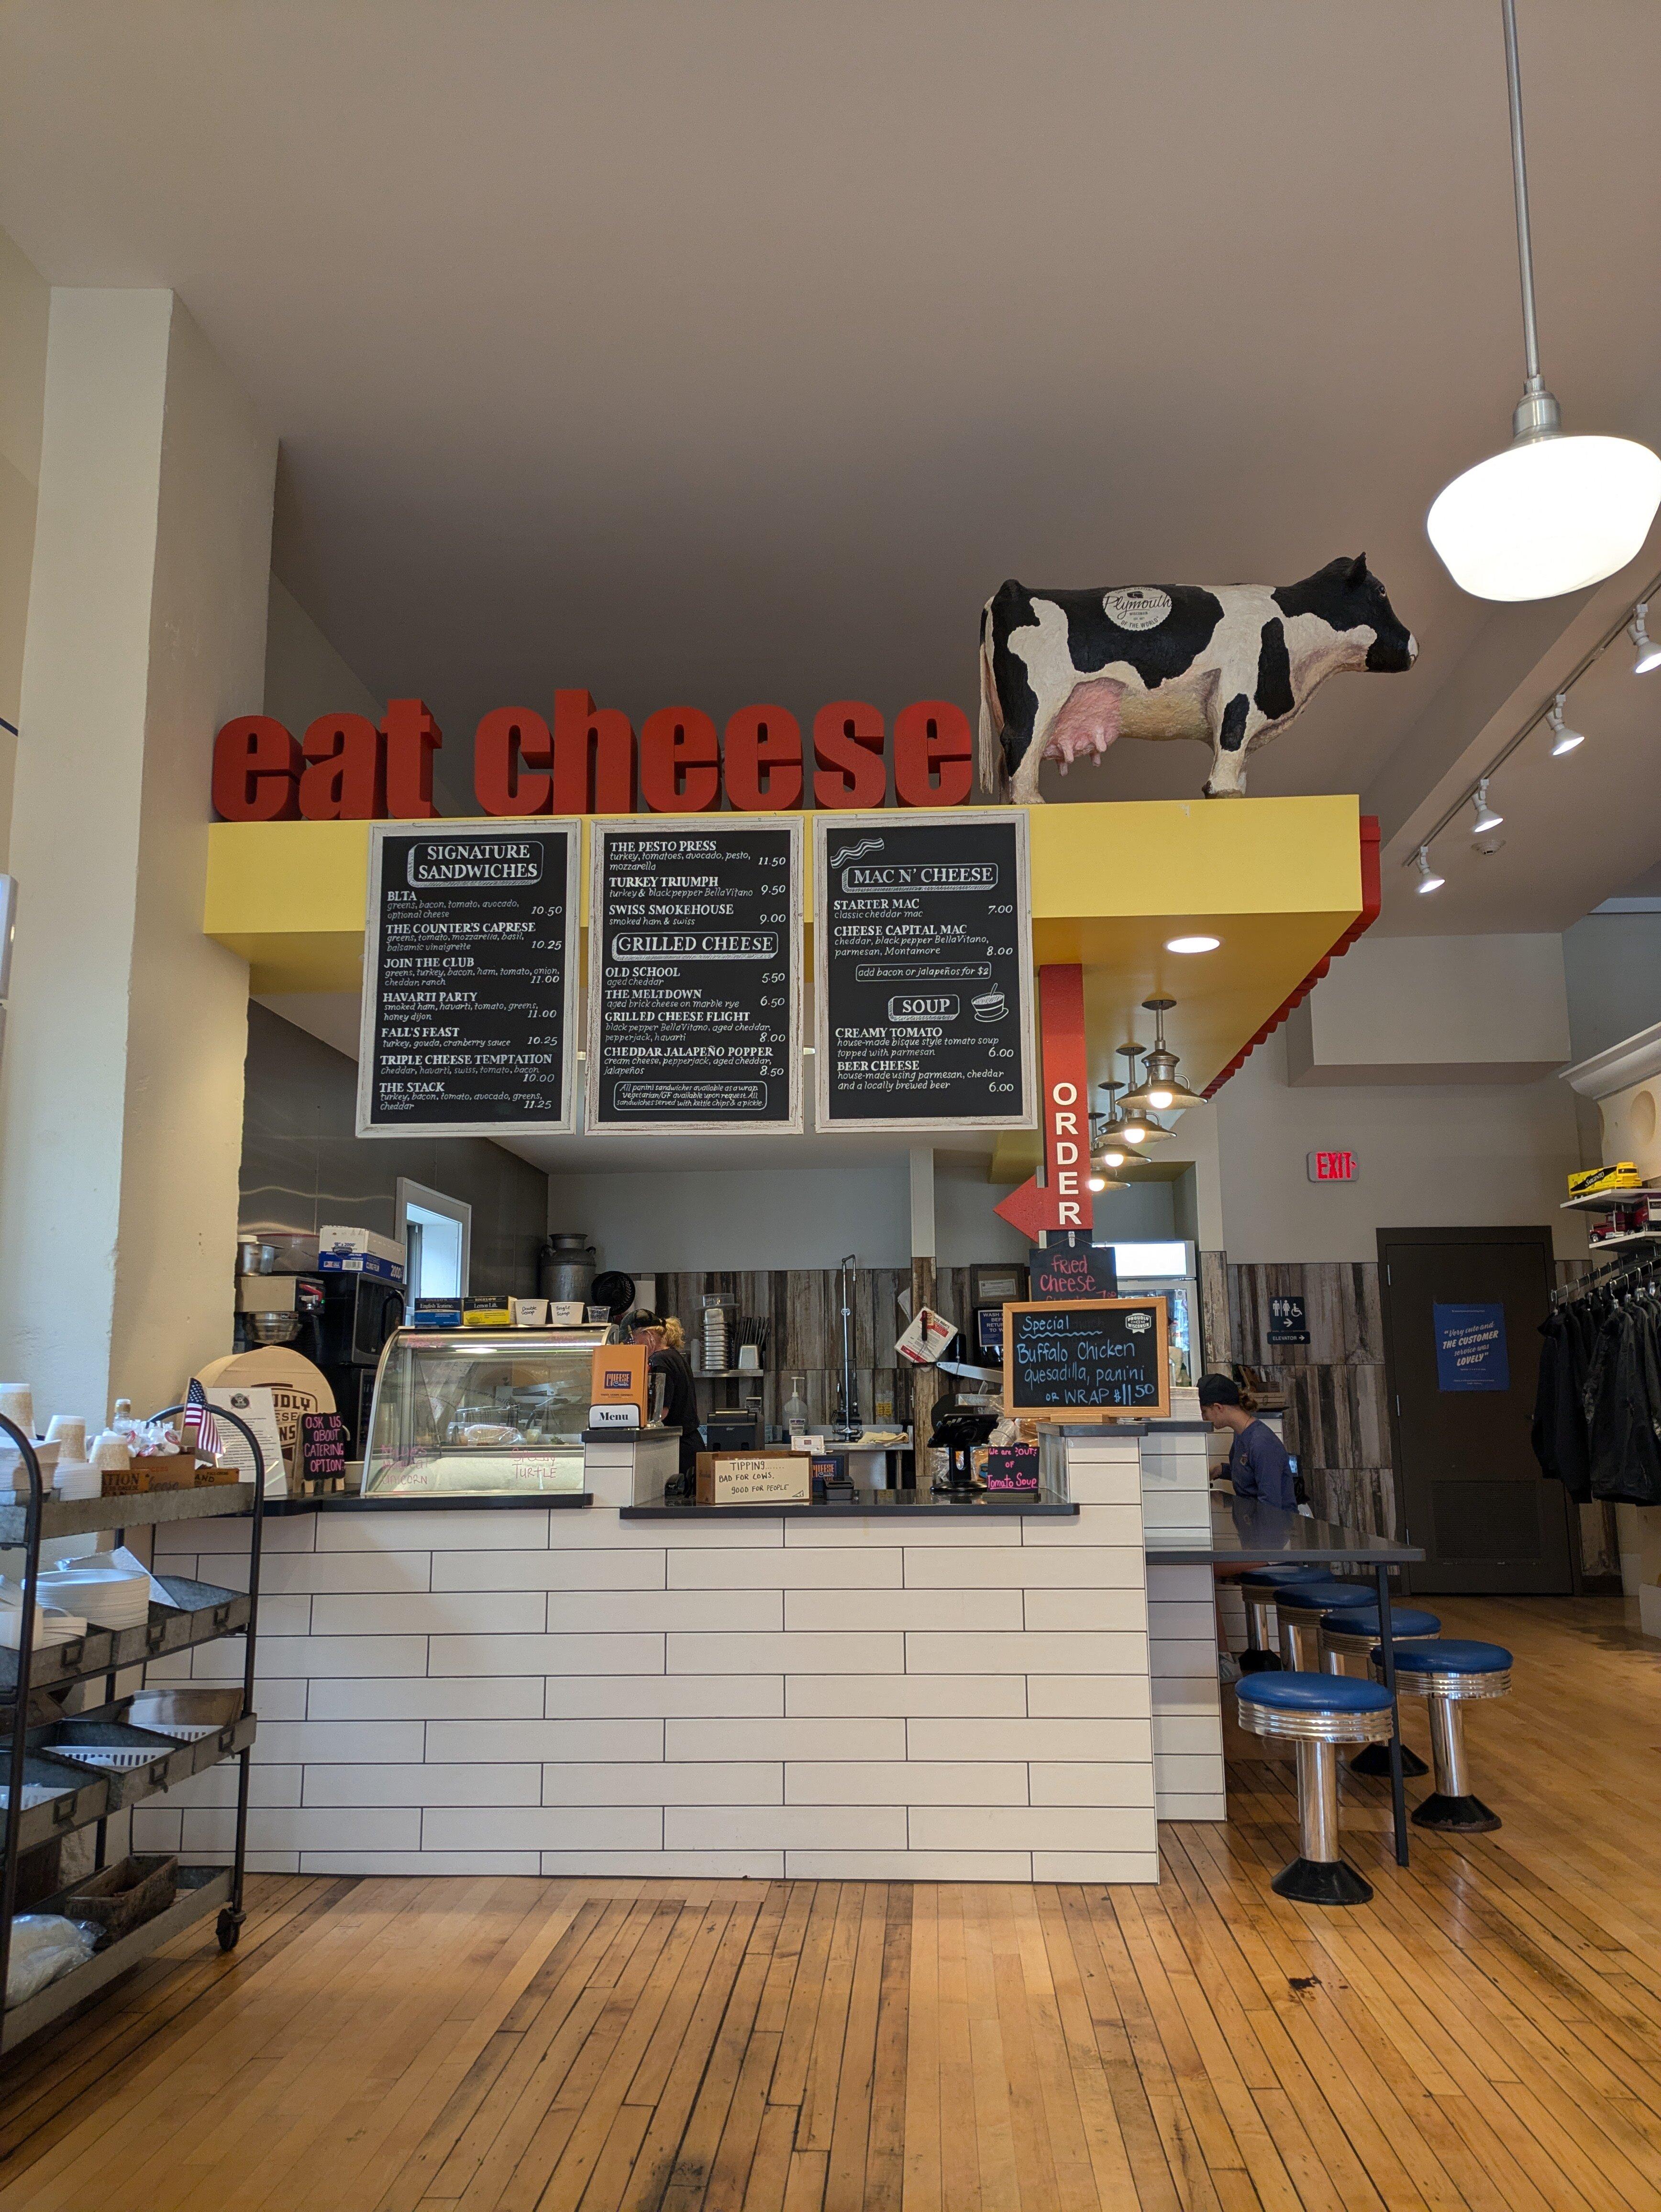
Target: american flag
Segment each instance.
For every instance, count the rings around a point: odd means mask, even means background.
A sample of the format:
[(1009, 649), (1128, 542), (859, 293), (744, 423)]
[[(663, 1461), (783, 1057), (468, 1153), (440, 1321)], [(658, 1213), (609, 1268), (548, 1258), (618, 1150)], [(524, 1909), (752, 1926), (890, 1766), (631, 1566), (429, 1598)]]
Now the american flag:
[(203, 1387), (198, 1380), (192, 1377), (188, 1385), (183, 1425), (187, 1437), (193, 1437), (197, 1451), (205, 1458), (216, 1458), (222, 1447), (220, 1432)]

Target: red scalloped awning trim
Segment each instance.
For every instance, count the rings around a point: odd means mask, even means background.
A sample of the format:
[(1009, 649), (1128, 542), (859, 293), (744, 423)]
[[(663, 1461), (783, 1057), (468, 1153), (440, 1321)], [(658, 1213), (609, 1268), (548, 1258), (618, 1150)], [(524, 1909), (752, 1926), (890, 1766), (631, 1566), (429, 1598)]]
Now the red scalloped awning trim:
[(1208, 1101), (1238, 1071), (1250, 1054), (1278, 1029), (1329, 970), (1333, 959), (1341, 957), (1377, 921), (1382, 904), (1379, 823), (1376, 817), (1360, 817), (1360, 852), (1362, 899), (1361, 912), (1281, 1006), (1206, 1088), (1202, 1095)]

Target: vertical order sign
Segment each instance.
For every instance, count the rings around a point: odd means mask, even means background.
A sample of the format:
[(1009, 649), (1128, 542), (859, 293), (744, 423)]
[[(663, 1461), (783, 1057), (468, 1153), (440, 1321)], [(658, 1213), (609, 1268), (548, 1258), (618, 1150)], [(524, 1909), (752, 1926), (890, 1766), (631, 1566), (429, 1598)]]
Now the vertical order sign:
[(816, 1089), (818, 1126), (888, 1130), (1030, 1126), (1034, 1109), (1027, 817), (1023, 808), (957, 813), (818, 814), (815, 822)]
[(356, 1127), (358, 1135), (484, 1135), (572, 1128), (580, 823), (567, 821), (436, 833), (378, 824), (371, 831)]
[(745, 1129), (801, 1132), (802, 832), (800, 819), (678, 817), (669, 823), (595, 823), (591, 866), (587, 1130), (654, 1133)]

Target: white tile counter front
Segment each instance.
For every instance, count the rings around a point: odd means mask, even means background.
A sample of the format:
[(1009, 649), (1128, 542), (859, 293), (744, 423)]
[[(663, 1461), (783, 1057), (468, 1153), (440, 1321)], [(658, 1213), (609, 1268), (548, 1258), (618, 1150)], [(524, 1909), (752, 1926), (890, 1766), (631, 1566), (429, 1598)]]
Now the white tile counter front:
[[(1067, 1439), (1068, 1476), (1077, 1517), (977, 1514), (625, 1522), (603, 1502), (586, 1510), (331, 1511), (276, 1519), (267, 1524), (249, 1863), (256, 1869), (342, 1873), (548, 1873), (1135, 1881), (1156, 1881), (1155, 1744), (1138, 1439), (1112, 1434)], [(136, 1812), (133, 1849), (228, 1856), (236, 1772), (228, 1765)], [(247, 1524), (203, 1521), (158, 1530), (157, 1565), (226, 1583), (246, 1582)], [(241, 1647), (233, 1640), (150, 1668), (151, 1681), (240, 1680)]]

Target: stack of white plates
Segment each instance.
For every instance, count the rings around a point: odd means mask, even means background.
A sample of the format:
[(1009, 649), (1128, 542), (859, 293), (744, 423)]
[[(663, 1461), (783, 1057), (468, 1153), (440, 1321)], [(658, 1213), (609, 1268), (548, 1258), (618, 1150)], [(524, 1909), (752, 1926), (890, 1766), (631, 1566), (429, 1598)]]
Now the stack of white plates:
[[(37, 1650), (74, 1640), (87, 1634), (88, 1620), (49, 1605), (38, 1595), (34, 1616), (33, 1645)], [(21, 1645), (21, 1589), (10, 1580), (0, 1579), (0, 1647), (16, 1650)]]
[[(27, 1498), (29, 1484), (21, 1452), (0, 1431), (0, 1494), (9, 1492), (18, 1498)], [(46, 1492), (50, 1494), (62, 1446), (55, 1440), (52, 1443), (35, 1442), (34, 1451)]]
[(40, 1575), (39, 1592), (45, 1602), (82, 1615), (97, 1626), (118, 1631), (147, 1622), (150, 1597), (150, 1577), (140, 1565), (115, 1564), (108, 1554), (94, 1554), (67, 1561)]

